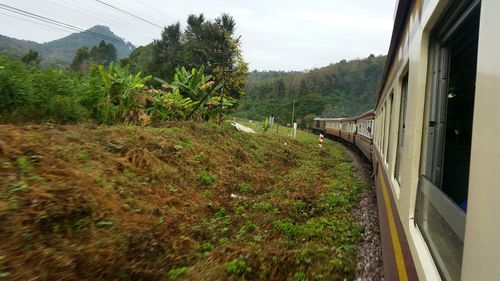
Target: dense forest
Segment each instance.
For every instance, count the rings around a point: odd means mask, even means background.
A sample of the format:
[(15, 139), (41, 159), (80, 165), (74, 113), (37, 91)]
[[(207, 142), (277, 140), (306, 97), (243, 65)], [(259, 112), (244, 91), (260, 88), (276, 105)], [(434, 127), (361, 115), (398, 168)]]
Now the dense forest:
[(249, 78), (245, 89), (247, 94), (242, 98), (239, 110), (234, 114), (237, 116), (257, 120), (262, 119), (269, 115), (274, 115), (276, 119), (282, 123), (291, 123), (293, 100), (295, 100), (295, 119), (303, 128), (316, 116), (329, 117), (336, 117), (351, 116), (362, 113), (372, 108), (375, 104), (377, 90), (386, 57), (371, 55), (367, 58), (348, 61), (344, 60), (338, 63), (305, 72), (254, 71), (249, 73)]

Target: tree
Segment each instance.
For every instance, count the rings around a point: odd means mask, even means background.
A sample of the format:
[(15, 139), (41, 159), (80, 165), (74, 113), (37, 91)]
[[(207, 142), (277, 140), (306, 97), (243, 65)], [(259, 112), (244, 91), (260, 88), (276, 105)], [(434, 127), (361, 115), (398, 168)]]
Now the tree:
[(104, 65), (106, 67), (110, 65), (113, 62), (117, 60), (117, 51), (112, 43), (105, 43), (105, 41), (101, 41), (98, 46), (93, 46), (90, 50), (86, 47), (79, 48), (76, 53), (74, 57), (70, 66), (73, 70), (77, 71), (83, 74), (88, 74), (90, 66), (92, 64)]
[(179, 67), (194, 68), (198, 69), (203, 66), (207, 74), (212, 76), (216, 84), (221, 86), (219, 91), (210, 99), (209, 103), (218, 109), (220, 122), (224, 113), (232, 109), (237, 105), (236, 100), (243, 95), (248, 71), (248, 65), (244, 60), (241, 52), (240, 39), (234, 35), (236, 23), (230, 15), (224, 14), (212, 21), (205, 19), (204, 14), (190, 15), (187, 20), (187, 28), (182, 32), (179, 22), (163, 29), (161, 39), (153, 41), (153, 58), (148, 69), (155, 76), (165, 80), (170, 79)]
[(110, 63), (117, 60), (117, 51), (113, 44), (111, 43), (106, 43), (103, 39), (98, 46), (95, 46), (90, 50), (89, 55), (92, 62), (96, 64), (101, 64), (107, 67)]
[(41, 58), (38, 52), (31, 49), (29, 49), (28, 53), (24, 55), (21, 59), (22, 62), (29, 66), (36, 67), (38, 67), (41, 61)]
[(87, 47), (83, 47), (78, 49), (76, 54), (71, 63), (70, 68), (74, 70), (75, 71), (82, 73), (87, 73), (88, 71), (90, 59), (90, 55), (89, 50)]
[(155, 76), (166, 80), (173, 76), (176, 67), (181, 63), (183, 56), (182, 57), (181, 34), (180, 23), (178, 22), (164, 28), (161, 35), (161, 39), (153, 41), (153, 59), (149, 68), (152, 74)]

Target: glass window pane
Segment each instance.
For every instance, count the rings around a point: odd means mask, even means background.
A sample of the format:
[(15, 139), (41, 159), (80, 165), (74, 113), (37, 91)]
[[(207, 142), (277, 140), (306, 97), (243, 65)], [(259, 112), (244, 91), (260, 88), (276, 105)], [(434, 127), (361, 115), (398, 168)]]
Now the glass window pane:
[(465, 228), (465, 213), (453, 204), (451, 200), (427, 179), (425, 177), (421, 177), (419, 184), (418, 202), (417, 223), (425, 239), (442, 275), (445, 280), (460, 280), (461, 267), (463, 248), (463, 232)]

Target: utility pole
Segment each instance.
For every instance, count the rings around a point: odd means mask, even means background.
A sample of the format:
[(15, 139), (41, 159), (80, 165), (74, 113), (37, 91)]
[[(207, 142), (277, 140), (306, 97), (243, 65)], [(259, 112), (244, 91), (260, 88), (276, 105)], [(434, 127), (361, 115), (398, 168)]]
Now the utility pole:
[(230, 63), (230, 59), (225, 56), (230, 55), (229, 51), (223, 52), (225, 51), (219, 51), (221, 52), (217, 52), (222, 54), (222, 61), (219, 63), (214, 63), (214, 65), (220, 66), (221, 69), (215, 71), (222, 74), (221, 79), (221, 84), (222, 82), (221, 89), (220, 100), (219, 111), (217, 115), (217, 121), (219, 125), (221, 125), (223, 121), (223, 105), (225, 90), (225, 84), (226, 74), (233, 71), (229, 69)]
[(295, 104), (296, 100), (294, 98), (293, 103), (292, 115), (291, 132), (291, 136), (293, 137), (294, 124), (294, 120)]
[(225, 78), (226, 72), (225, 65), (223, 65), (222, 82), (221, 92), (220, 105), (220, 109), (218, 121), (219, 125), (221, 125), (223, 121), (223, 115), (222, 117), (223, 111), (223, 98), (224, 94)]

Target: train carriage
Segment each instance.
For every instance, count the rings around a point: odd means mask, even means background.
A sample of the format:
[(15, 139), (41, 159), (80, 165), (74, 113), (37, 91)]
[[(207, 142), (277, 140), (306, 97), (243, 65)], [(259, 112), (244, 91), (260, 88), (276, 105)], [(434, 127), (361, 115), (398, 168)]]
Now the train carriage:
[(357, 117), (356, 118), (356, 127), (355, 144), (365, 156), (369, 160), (371, 161), (372, 153), (373, 132), (374, 118), (374, 112), (375, 111), (371, 110)]
[(313, 133), (317, 134), (326, 132), (325, 131), (325, 120), (328, 120), (325, 118), (314, 118), (313, 121), (312, 129)]
[(340, 135), (341, 139), (342, 139), (352, 144), (354, 144), (354, 140), (356, 133), (356, 119), (354, 118), (343, 118), (341, 122), (341, 128)]
[(327, 119), (325, 122), (325, 131), (328, 137), (332, 138), (340, 138), (341, 127), (341, 123), (343, 119), (344, 118), (333, 118), (331, 119)]

